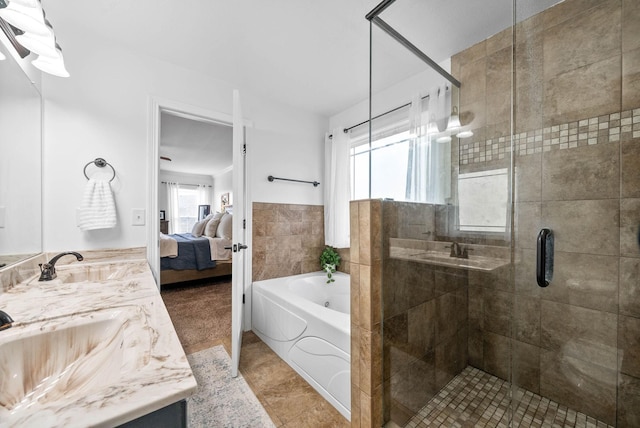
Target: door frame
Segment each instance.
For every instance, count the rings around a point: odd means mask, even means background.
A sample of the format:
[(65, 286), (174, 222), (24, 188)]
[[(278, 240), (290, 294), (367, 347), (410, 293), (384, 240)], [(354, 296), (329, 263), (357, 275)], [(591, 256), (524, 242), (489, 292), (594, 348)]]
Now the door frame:
[[(147, 165), (148, 175), (146, 205), (148, 210), (146, 235), (147, 249), (147, 259), (158, 288), (160, 290), (159, 223), (158, 193), (159, 183), (160, 116), (163, 111), (189, 119), (216, 123), (233, 126), (233, 115), (212, 110), (152, 95), (149, 99), (148, 124), (148, 148)], [(245, 264), (245, 300), (244, 321), (245, 331), (251, 329), (251, 298), (250, 287), (252, 275), (252, 204), (250, 175), (247, 169), (245, 178), (246, 220), (246, 232), (248, 251), (244, 256)], [(243, 124), (245, 128), (245, 141), (249, 144), (253, 122), (243, 117)], [(248, 149), (245, 156), (245, 169), (250, 165), (250, 152)]]

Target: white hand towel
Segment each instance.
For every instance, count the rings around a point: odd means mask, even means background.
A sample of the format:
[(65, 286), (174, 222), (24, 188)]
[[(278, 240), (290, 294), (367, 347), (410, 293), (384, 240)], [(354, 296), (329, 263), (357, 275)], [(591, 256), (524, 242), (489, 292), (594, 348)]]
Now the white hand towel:
[(112, 228), (116, 226), (117, 222), (115, 205), (109, 181), (103, 180), (89, 179), (86, 186), (79, 214), (78, 225), (82, 231), (89, 230)]

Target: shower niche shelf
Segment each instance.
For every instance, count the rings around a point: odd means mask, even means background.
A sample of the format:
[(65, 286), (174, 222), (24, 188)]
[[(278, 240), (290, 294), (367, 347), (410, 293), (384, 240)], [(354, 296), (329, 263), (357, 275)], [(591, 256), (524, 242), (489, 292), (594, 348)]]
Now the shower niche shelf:
[(451, 242), (437, 241), (427, 241), (408, 239), (390, 238), (390, 258), (438, 266), (468, 270), (489, 272), (500, 268), (509, 264), (508, 251), (507, 247), (501, 247), (460, 244), (464, 247), (474, 251), (468, 258), (451, 257), (450, 252), (446, 247), (451, 245)]

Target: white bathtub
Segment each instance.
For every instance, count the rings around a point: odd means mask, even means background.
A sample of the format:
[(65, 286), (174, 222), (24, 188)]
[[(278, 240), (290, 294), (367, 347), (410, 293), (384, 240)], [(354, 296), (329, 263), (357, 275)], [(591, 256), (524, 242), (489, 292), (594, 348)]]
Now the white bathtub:
[(338, 272), (334, 274), (335, 282), (328, 284), (325, 271), (253, 282), (252, 315), (253, 331), (339, 411), (350, 421), (350, 275)]

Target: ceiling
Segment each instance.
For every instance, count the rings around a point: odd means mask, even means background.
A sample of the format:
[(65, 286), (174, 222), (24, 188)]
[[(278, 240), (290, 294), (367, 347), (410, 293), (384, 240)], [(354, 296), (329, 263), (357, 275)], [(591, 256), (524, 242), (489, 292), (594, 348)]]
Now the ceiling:
[(160, 169), (166, 171), (212, 176), (220, 173), (232, 167), (232, 126), (225, 125), (209, 122), (199, 121), (171, 114), (163, 111), (161, 117), (160, 147), (159, 152), (161, 157), (169, 157), (171, 161), (160, 159)]
[[(126, 49), (178, 65), (233, 84), (271, 100), (328, 117), (330, 117), (368, 98), (369, 72), (369, 23), (364, 17), (380, 0), (182, 0), (178, 2), (166, 0), (66, 0), (44, 3), (47, 15), (56, 29), (65, 29), (64, 34), (80, 35), (90, 33)], [(512, 18), (512, 0), (398, 0), (380, 16), (439, 63), (453, 54), (486, 38), (509, 26)], [(376, 38), (380, 55), (376, 56), (376, 76), (379, 88), (422, 71), (425, 65), (409, 55), (387, 36)], [(518, 1), (517, 16), (521, 19), (544, 9), (560, 0)], [(175, 146), (177, 130), (166, 130)], [(183, 130), (182, 120), (169, 119)], [(199, 141), (194, 143), (201, 147), (205, 144)], [(203, 132), (188, 130), (192, 134)]]

